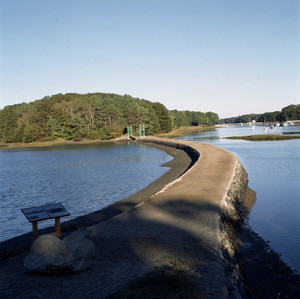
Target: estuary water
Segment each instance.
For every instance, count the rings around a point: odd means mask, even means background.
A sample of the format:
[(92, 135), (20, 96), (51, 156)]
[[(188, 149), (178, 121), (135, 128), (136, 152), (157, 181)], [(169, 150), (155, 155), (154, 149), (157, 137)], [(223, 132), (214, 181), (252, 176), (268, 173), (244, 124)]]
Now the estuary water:
[[(123, 144), (119, 145), (107, 143), (98, 145), (26, 149), (14, 149), (0, 150), (0, 242), (31, 231), (31, 225), (20, 210), (24, 208), (62, 202), (72, 215), (61, 219), (63, 221), (101, 209), (144, 188), (163, 174), (169, 169), (159, 165), (169, 161), (173, 158), (159, 149), (148, 146), (136, 144)], [(219, 128), (211, 131), (191, 134), (177, 139), (190, 140), (213, 144), (224, 148), (237, 155), (247, 172), (249, 179), (249, 187), (257, 192), (257, 199), (249, 218), (250, 225), (260, 236), (269, 241), (271, 246), (278, 252), (282, 254), (283, 259), (300, 273), (300, 140), (272, 141), (253, 142), (249, 141), (224, 139), (224, 137), (231, 136), (268, 133), (300, 135), (300, 126), (286, 127), (279, 127), (274, 130), (263, 131), (263, 127), (256, 126), (255, 131), (248, 127), (239, 127)], [(53, 226), (54, 220), (39, 221), (39, 227)]]
[[(153, 147), (135, 144), (121, 144), (105, 143), (95, 146), (76, 146), (27, 149), (14, 149), (0, 150), (0, 242), (5, 240), (32, 231), (31, 225), (20, 210), (24, 208), (61, 202), (72, 215), (61, 219), (62, 222), (103, 208), (111, 204), (138, 192), (165, 173), (169, 168), (159, 166), (173, 159), (163, 151)], [(39, 228), (54, 226), (54, 220), (39, 221)]]
[(249, 217), (249, 222), (254, 231), (258, 233), (261, 237), (270, 242), (271, 247), (276, 251), (282, 255), (282, 259), (287, 262), (300, 273), (300, 139), (276, 141), (264, 141), (256, 142), (241, 140), (236, 140), (224, 139), (225, 137), (258, 134), (286, 134), (295, 136), (300, 134), (300, 126), (278, 127), (272, 131), (270, 127), (266, 132), (261, 126), (257, 126), (253, 129), (247, 125), (242, 127), (235, 127), (219, 128), (211, 131), (191, 134), (177, 139), (189, 140), (203, 142), (217, 145), (230, 151), (237, 155), (248, 174), (250, 188), (256, 191), (257, 200)]

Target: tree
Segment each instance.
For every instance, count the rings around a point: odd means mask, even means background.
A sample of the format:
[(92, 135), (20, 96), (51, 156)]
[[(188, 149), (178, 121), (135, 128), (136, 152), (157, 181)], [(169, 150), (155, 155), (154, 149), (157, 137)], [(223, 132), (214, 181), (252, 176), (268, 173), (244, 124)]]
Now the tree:
[(15, 106), (6, 106), (2, 111), (1, 109), (0, 125), (1, 139), (5, 141), (6, 142), (17, 142), (15, 139), (15, 134), (18, 128), (18, 116), (15, 110)]
[(288, 106), (283, 108), (282, 110), (281, 117), (281, 121), (296, 120), (297, 120), (298, 116), (297, 110), (297, 106), (300, 106), (298, 105), (290, 105)]
[(146, 135), (152, 135), (159, 131), (160, 127), (159, 121), (154, 109), (147, 103), (144, 103), (143, 107), (144, 107), (146, 114), (145, 112), (144, 118), (143, 118), (141, 123), (145, 124), (145, 127)]
[(188, 111), (168, 111), (164, 105), (158, 102), (154, 103), (149, 101), (132, 97), (128, 95), (121, 96), (121, 95), (101, 93), (94, 93), (82, 95), (74, 93), (57, 94), (50, 97), (47, 96), (40, 100), (36, 100), (28, 104), (24, 103), (6, 107), (0, 111), (0, 140), (6, 142), (28, 142), (40, 140), (59, 139), (90, 138), (97, 138), (106, 139), (118, 136), (126, 132), (127, 125), (133, 125), (137, 131), (139, 124), (144, 124), (147, 136), (160, 132), (169, 132), (174, 126), (201, 125), (205, 123), (206, 119), (212, 124), (215, 120), (216, 113), (207, 115), (202, 112)]
[(208, 120), (208, 124), (210, 125), (214, 125), (218, 122), (219, 118), (218, 114), (212, 112), (208, 112), (204, 114), (207, 116)]
[(168, 111), (164, 105), (158, 102), (154, 103), (153, 102), (152, 106), (158, 118), (158, 121), (160, 125), (160, 131), (163, 132), (168, 132), (172, 130), (172, 121)]

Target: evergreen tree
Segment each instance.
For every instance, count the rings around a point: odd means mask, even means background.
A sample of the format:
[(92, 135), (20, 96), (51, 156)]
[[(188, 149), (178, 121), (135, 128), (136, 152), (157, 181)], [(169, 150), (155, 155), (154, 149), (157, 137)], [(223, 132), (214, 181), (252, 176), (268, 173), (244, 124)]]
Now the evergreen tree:
[(168, 111), (164, 105), (158, 102), (152, 104), (153, 109), (154, 109), (156, 114), (158, 118), (158, 121), (160, 125), (160, 132), (168, 132), (172, 130), (172, 121)]

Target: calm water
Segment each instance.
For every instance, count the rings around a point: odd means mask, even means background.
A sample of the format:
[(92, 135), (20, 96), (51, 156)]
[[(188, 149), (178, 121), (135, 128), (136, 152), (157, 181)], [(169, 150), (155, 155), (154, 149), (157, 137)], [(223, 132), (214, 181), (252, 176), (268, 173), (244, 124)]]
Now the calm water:
[(300, 126), (279, 127), (274, 130), (263, 131), (263, 127), (256, 126), (255, 131), (248, 127), (238, 127), (220, 128), (213, 131), (192, 134), (177, 139), (190, 140), (209, 143), (222, 147), (236, 154), (247, 171), (249, 179), (249, 186), (257, 192), (257, 200), (250, 215), (249, 222), (253, 229), (262, 237), (266, 240), (270, 241), (271, 246), (278, 252), (282, 254), (283, 259), (291, 264), (300, 274), (300, 139), (296, 140), (278, 141), (255, 142), (240, 140), (221, 139), (228, 136), (273, 133), (282, 134), (291, 132), (300, 134)]
[[(0, 150), (0, 241), (31, 231), (31, 225), (19, 209), (23, 208), (50, 203), (62, 202), (72, 215), (69, 219), (97, 210), (139, 191), (166, 172), (167, 168), (159, 167), (171, 159), (166, 153), (155, 148), (135, 144), (123, 145), (105, 144), (100, 146), (90, 146), (38, 149)], [(251, 225), (265, 240), (269, 240), (272, 247), (283, 255), (283, 260), (290, 262), (300, 273), (300, 140), (256, 142), (223, 139), (222, 137), (266, 133), (262, 128), (257, 126), (254, 131), (249, 127), (242, 127), (222, 128), (207, 132), (191, 134), (178, 139), (190, 140), (209, 143), (222, 147), (236, 154), (247, 171), (249, 178), (249, 186), (257, 192), (257, 200), (249, 219)], [(283, 134), (291, 132), (300, 134), (300, 126), (296, 127), (280, 127), (267, 133)], [(54, 221), (48, 220), (39, 223), (39, 227), (52, 226)]]
[[(133, 194), (142, 189), (166, 172), (168, 168), (159, 166), (173, 158), (164, 152), (150, 146), (126, 144), (119, 145), (109, 144), (104, 145), (90, 147), (86, 146), (76, 147), (33, 149), (0, 150), (0, 242), (24, 233), (31, 231), (31, 225), (22, 213), (21, 208), (43, 205), (50, 203), (62, 202), (71, 214), (71, 217), (61, 218), (66, 220), (98, 210), (110, 204)], [(39, 221), (39, 228), (53, 226), (54, 220)]]

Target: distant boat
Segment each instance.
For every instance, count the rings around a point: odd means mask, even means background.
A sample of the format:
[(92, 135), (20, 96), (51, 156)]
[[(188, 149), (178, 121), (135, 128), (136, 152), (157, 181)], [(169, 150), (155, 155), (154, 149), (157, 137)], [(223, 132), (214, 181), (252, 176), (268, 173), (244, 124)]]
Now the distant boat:
[(255, 126), (253, 124), (251, 128), (254, 129), (255, 129)]
[(269, 129), (266, 127), (264, 127), (264, 130), (267, 131)]

